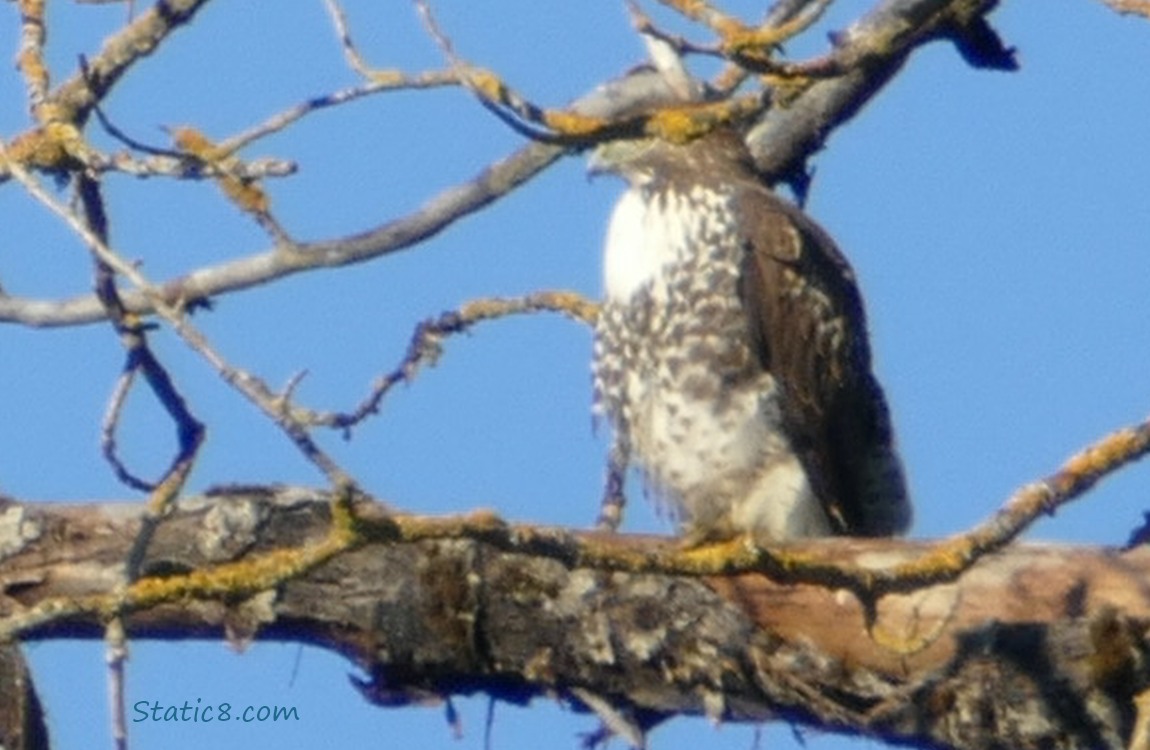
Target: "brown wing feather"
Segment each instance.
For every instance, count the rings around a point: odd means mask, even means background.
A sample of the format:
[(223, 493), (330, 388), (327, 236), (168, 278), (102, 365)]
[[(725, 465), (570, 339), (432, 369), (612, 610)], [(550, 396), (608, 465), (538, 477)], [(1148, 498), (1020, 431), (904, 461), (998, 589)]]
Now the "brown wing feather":
[(757, 183), (743, 187), (737, 209), (747, 237), (747, 253), (741, 281), (741, 294), (749, 316), (752, 345), (763, 367), (771, 372), (784, 388), (787, 426), (815, 490), (839, 534), (880, 537), (905, 531), (911, 516), (901, 465), (895, 447), (885, 397), (873, 374), (862, 301), (851, 268), (828, 235), (802, 213)]

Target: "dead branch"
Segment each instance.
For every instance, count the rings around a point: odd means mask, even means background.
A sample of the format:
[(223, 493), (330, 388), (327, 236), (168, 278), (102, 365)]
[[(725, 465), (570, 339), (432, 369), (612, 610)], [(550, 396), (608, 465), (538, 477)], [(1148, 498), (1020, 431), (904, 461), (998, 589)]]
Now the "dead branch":
[[(982, 561), (957, 581), (886, 598), (879, 609), (879, 639), (868, 637), (863, 606), (853, 595), (816, 585), (782, 585), (760, 575), (687, 578), (661, 573), (613, 572), (548, 556), (507, 551), (469, 533), (408, 542), (382, 533), (391, 519), (368, 502), (355, 505), (363, 529), (376, 529), (358, 543), (329, 550), (287, 580), (266, 576), (257, 561), (328, 539), (332, 504), (319, 493), (287, 488), (238, 489), (188, 501), (158, 528), (144, 564), (138, 591), (167, 594), (134, 598), (124, 618), (129, 637), (272, 638), (319, 644), (348, 656), (370, 677), (361, 686), (368, 699), (391, 706), (478, 690), (509, 701), (552, 695), (584, 711), (590, 703), (642, 719), (641, 726), (678, 714), (706, 715), (722, 721), (754, 721), (782, 717), (825, 728), (938, 747), (1121, 748), (1131, 739), (1138, 697), (1150, 684), (1145, 624), (1150, 621), (1150, 555), (1144, 547), (1130, 551), (1016, 544)], [(5, 504), (0, 609), (8, 625), (19, 624), (20, 638), (102, 637), (104, 616), (98, 606), (76, 607), (110, 596), (111, 568), (120, 565), (140, 523), (140, 506), (70, 506)], [(897, 564), (925, 553), (923, 542), (832, 539), (805, 544), (803, 550), (849, 565)], [(573, 535), (581, 543), (640, 558), (667, 548), (667, 540), (587, 533)], [(465, 530), (474, 519), (454, 519), (456, 530)], [(244, 596), (217, 586), (225, 580)]]
[(385, 396), (398, 384), (411, 382), (421, 368), (435, 366), (443, 351), (442, 342), (446, 337), (468, 332), (478, 323), (520, 314), (529, 314), (542, 311), (557, 312), (587, 324), (593, 324), (598, 312), (598, 305), (576, 293), (565, 291), (535, 292), (520, 298), (488, 298), (470, 301), (460, 308), (426, 320), (417, 325), (403, 360), (395, 368), (376, 379), (366, 397), (351, 412), (321, 412), (292, 405), (290, 409), (294, 419), (302, 424), (331, 427), (345, 432), (377, 412)]

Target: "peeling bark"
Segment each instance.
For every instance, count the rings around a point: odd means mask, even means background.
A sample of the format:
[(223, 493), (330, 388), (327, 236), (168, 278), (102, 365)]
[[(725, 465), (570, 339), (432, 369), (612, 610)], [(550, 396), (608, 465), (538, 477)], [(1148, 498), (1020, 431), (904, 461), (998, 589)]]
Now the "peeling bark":
[[(186, 598), (130, 613), (125, 621), (132, 638), (266, 638), (314, 643), (345, 654), (373, 677), (362, 692), (377, 704), (397, 705), (449, 694), (482, 692), (516, 702), (547, 695), (604, 713), (604, 706), (641, 729), (665, 717), (690, 713), (733, 722), (784, 718), (839, 731), (934, 747), (985, 748), (1120, 748), (1128, 745), (1137, 717), (1135, 698), (1150, 684), (1146, 632), (1150, 614), (1150, 552), (1018, 544), (979, 563), (957, 582), (881, 599), (870, 632), (855, 596), (813, 585), (780, 585), (758, 575), (705, 579), (584, 569), (548, 557), (508, 553), (484, 541), (462, 538), (414, 543), (366, 541), (273, 590), (238, 599)], [(10, 505), (3, 509), (0, 612), (8, 619), (57, 597), (72, 601), (113, 591), (140, 518), (140, 505)], [(327, 532), (330, 508), (321, 494), (292, 488), (258, 492), (236, 490), (185, 503), (159, 527), (143, 568), (151, 576), (168, 577), (316, 540)], [(821, 558), (881, 567), (912, 557), (926, 545), (917, 541), (831, 539), (805, 544), (803, 550)], [(39, 622), (18, 638), (102, 637), (101, 614), (82, 610)], [(660, 546), (665, 539), (586, 534), (599, 545)], [(383, 517), (382, 506), (364, 502), (356, 510), (364, 518)]]

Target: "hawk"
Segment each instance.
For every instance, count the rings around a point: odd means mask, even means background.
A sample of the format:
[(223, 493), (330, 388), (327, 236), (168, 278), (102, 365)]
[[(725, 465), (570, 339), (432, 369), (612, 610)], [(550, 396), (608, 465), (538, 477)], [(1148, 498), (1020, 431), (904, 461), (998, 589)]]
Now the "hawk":
[(629, 183), (611, 217), (604, 253), (605, 299), (596, 329), (593, 370), (596, 414), (606, 416), (614, 429), (618, 453), (636, 459), (649, 486), (679, 520), (689, 541), (700, 542), (746, 534), (766, 542), (832, 535), (881, 536), (904, 532), (912, 514), (884, 395), (873, 373), (862, 300), (851, 268), (828, 235), (796, 207), (776, 196), (759, 177), (740, 135), (721, 129), (681, 146), (657, 139), (617, 141), (601, 145), (591, 154), (591, 172), (615, 172)]

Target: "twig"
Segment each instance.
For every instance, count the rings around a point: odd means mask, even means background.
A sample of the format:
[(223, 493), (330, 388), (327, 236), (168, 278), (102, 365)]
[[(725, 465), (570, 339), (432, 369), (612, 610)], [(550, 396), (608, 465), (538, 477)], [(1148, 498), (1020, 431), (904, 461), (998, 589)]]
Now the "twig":
[(603, 741), (613, 736), (617, 736), (624, 740), (633, 750), (643, 750), (647, 747), (645, 733), (633, 715), (631, 710), (617, 708), (610, 700), (574, 685), (570, 690), (572, 694), (596, 715), (600, 721), (605, 736)]
[(271, 214), (269, 197), (256, 180), (239, 177), (230, 168), (237, 161), (231, 149), (215, 144), (197, 129), (184, 126), (170, 131), (179, 152), (203, 164), (213, 166), (219, 173), (216, 182), (223, 193), (237, 208), (254, 219), (270, 236), (277, 246), (290, 246), (295, 244)]
[(108, 670), (108, 698), (112, 713), (111, 721), (113, 742), (116, 750), (128, 750), (128, 737), (126, 715), (125, 666), (128, 656), (127, 640), (122, 615), (118, 615), (110, 620), (105, 629), (104, 639), (106, 646), (105, 656)]
[(446, 337), (467, 332), (478, 323), (519, 314), (529, 314), (542, 311), (557, 312), (584, 323), (593, 324), (599, 306), (576, 293), (563, 291), (535, 292), (520, 298), (487, 298), (469, 302), (456, 311), (447, 312), (422, 322), (416, 327), (404, 358), (393, 370), (375, 380), (367, 397), (352, 412), (338, 413), (293, 409), (293, 418), (302, 423), (317, 426), (327, 426), (347, 432), (368, 417), (377, 413), (384, 397), (398, 384), (411, 382), (422, 367), (434, 367), (442, 353), (442, 342)]
[(475, 95), (483, 106), (517, 132), (538, 142), (582, 149), (612, 139), (651, 136), (674, 142), (684, 142), (700, 136), (722, 125), (747, 120), (762, 110), (765, 103), (759, 95), (735, 97), (723, 101), (672, 103), (620, 117), (593, 116), (581, 113), (578, 108), (550, 109), (542, 107), (522, 96), (493, 72), (467, 63), (456, 52), (450, 39), (438, 25), (426, 0), (414, 1), (429, 34), (438, 45), (465, 87)]
[(665, 5), (672, 8), (687, 18), (708, 27), (721, 39), (721, 52), (734, 57), (748, 56), (752, 59), (766, 59), (774, 47), (806, 30), (818, 20), (834, 0), (808, 0), (789, 13), (771, 14), (765, 23), (756, 28), (746, 24), (737, 18), (716, 9), (703, 0), (659, 0)]
[(154, 490), (155, 484), (135, 476), (120, 459), (117, 452), (116, 432), (124, 404), (133, 384), (137, 368), (125, 366), (115, 384), (101, 424), (101, 449), (105, 459), (111, 466), (118, 480), (132, 489), (147, 492)]
[(262, 123), (219, 143), (221, 148), (234, 152), (260, 138), (279, 131), (311, 113), (384, 91), (415, 90), (457, 85), (461, 83), (458, 75), (453, 70), (433, 70), (416, 73), (407, 73), (398, 69), (374, 69), (367, 64), (352, 40), (346, 17), (342, 9), (335, 0), (324, 0), (346, 58), (350, 67), (368, 82), (364, 85), (340, 90), (324, 96), (315, 97), (271, 117)]
[(483, 750), (493, 750), (492, 737), (495, 713), (496, 700), (493, 695), (489, 695), (485, 714), (483, 740)]
[(463, 60), (456, 52), (450, 39), (441, 29), (432, 12), (427, 0), (414, 0), (416, 9), (428, 33), (447, 59), (461, 84), (473, 93), (486, 108), (518, 132), (536, 141), (571, 146), (582, 146), (604, 139), (604, 132), (618, 128), (617, 124), (603, 118), (588, 116), (568, 111), (549, 110), (535, 104), (515, 91), (493, 72), (472, 65)]
[[(123, 151), (108, 155), (93, 150), (85, 161), (85, 168), (94, 174), (117, 172), (133, 176), (148, 178), (160, 176), (183, 180), (219, 179), (227, 177), (248, 181), (291, 176), (297, 172), (297, 165), (291, 161), (274, 158), (257, 158), (245, 161), (234, 158), (227, 163), (226, 170), (216, 165), (208, 164), (183, 156), (154, 155), (140, 158)], [(0, 164), (0, 176), (5, 171)]]
[(44, 18), (45, 0), (18, 0), (21, 19), (21, 37), (20, 46), (17, 56), (17, 67), (23, 77), (28, 94), (29, 110), (35, 120), (42, 125), (53, 119), (51, 113), (44, 109), (49, 100), (49, 72), (43, 55), (46, 36), (46, 30)]
[(1103, 0), (1104, 3), (1120, 14), (1125, 15), (1139, 15), (1150, 19), (1150, 0)]
[(717, 35), (721, 37), (735, 30), (744, 30), (748, 27), (738, 19), (715, 8), (705, 0), (658, 0), (664, 5), (674, 10), (690, 20), (708, 27)]
[[(186, 320), (182, 306), (175, 305), (133, 265), (124, 260), (112, 250), (71, 211), (52, 196), (16, 162), (10, 160), (10, 172), (38, 200), (63, 220), (79, 236), (98, 259), (116, 273), (127, 278), (160, 316), (166, 320), (185, 343), (209, 362), (219, 375), (274, 421), (292, 441), (300, 452), (327, 477), (333, 487), (353, 487), (354, 483), (348, 474), (313, 441), (304, 426), (297, 423), (286, 413), (280, 400), (257, 378), (231, 365), (211, 345), (203, 334)], [(162, 482), (155, 493), (170, 491), (172, 487)], [(0, 143), (0, 158), (6, 158), (4, 147)]]
[[(153, 354), (148, 341), (146, 329), (135, 316), (125, 312), (119, 296), (115, 275), (105, 256), (95, 251), (95, 245), (89, 244), (95, 266), (95, 289), (126, 352), (124, 372), (115, 389), (108, 414), (107, 434), (113, 435), (122, 402), (137, 372), (141, 373), (156, 399), (172, 420), (177, 432), (177, 448), (171, 464), (156, 484), (144, 482), (123, 471), (135, 487), (149, 491), (148, 513), (134, 544), (126, 565), (127, 581), (134, 580), (155, 526), (168, 511), (174, 499), (182, 489), (193, 466), (204, 436), (204, 426), (194, 417), (166, 369)], [(86, 173), (76, 177), (76, 192), (80, 213), (68, 212), (75, 224), (103, 248), (109, 248), (109, 228), (99, 183)], [(116, 459), (113, 465), (122, 470), (122, 464)]]
[(366, 79), (374, 80), (377, 74), (366, 62), (353, 41), (345, 14), (336, 0), (325, 0), (325, 5), (331, 17), (345, 57), (350, 67)]
[(658, 27), (653, 20), (642, 8), (636, 0), (627, 0), (626, 4), (633, 28), (640, 34), (646, 34), (661, 40), (667, 44), (680, 56), (687, 54), (698, 54), (717, 57), (721, 55), (721, 51), (717, 45), (703, 45), (695, 43), (681, 35), (670, 33)]
[(429, 89), (459, 84), (456, 75), (452, 72), (432, 70), (413, 74), (408, 74), (397, 71), (383, 71), (373, 74), (372, 80), (363, 85), (344, 89), (322, 96), (315, 97), (274, 115), (263, 122), (227, 139), (220, 141), (219, 147), (230, 152), (235, 152), (259, 139), (280, 131), (306, 116), (318, 111), (340, 105), (371, 95), (387, 91)]
[(806, 30), (820, 18), (834, 0), (798, 0), (776, 3), (762, 24), (755, 28), (706, 4), (685, 0), (659, 0), (688, 18), (706, 26), (716, 33), (721, 41), (712, 45), (698, 45), (659, 30), (632, 0), (632, 16), (637, 30), (657, 36), (682, 52), (690, 52), (726, 58), (733, 61), (711, 79), (714, 91), (726, 94), (735, 91), (747, 78), (750, 72), (766, 73), (783, 78), (825, 77), (843, 73), (843, 67), (831, 57), (821, 57), (801, 62), (783, 62), (774, 60), (771, 55), (778, 46)]
[(770, 21), (754, 29), (746, 29), (730, 33), (723, 37), (723, 49), (737, 59), (761, 59), (768, 62), (772, 51), (784, 42), (797, 36), (808, 29), (819, 20), (834, 0), (813, 0), (803, 4), (800, 12), (785, 20), (781, 20), (777, 23)]

